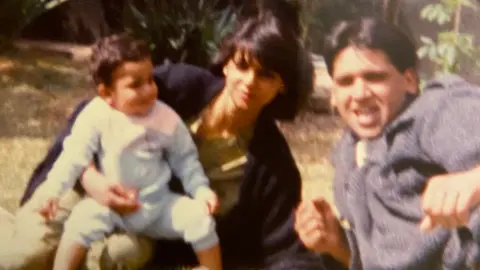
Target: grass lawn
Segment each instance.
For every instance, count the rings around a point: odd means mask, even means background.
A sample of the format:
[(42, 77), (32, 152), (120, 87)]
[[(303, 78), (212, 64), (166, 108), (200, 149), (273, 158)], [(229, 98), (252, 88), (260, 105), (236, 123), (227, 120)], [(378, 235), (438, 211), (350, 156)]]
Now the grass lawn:
[(10, 51), (0, 56), (0, 187), (3, 192), (0, 198), (0, 205), (11, 211), (18, 207), (18, 202), (28, 179), (34, 167), (45, 154), (48, 146), (64, 124), (69, 110), (83, 98), (92, 93), (84, 65), (74, 63), (66, 58), (38, 52), (28, 52)]

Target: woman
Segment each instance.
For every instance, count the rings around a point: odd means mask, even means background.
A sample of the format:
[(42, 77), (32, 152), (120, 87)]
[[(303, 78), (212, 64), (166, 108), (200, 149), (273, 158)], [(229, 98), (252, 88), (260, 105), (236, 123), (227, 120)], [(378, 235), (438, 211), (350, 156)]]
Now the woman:
[[(301, 185), (300, 174), (285, 140), (275, 124), (275, 120), (293, 120), (313, 86), (313, 70), (308, 55), (298, 43), (295, 31), (284, 25), (271, 14), (266, 13), (258, 17), (246, 20), (239, 27), (223, 44), (213, 67), (213, 73), (187, 65), (178, 64), (158, 67), (153, 75), (159, 88), (159, 98), (175, 109), (190, 126), (200, 153), (200, 159), (221, 200), (221, 210), (217, 217), (217, 226), (222, 248), (225, 269), (242, 266), (272, 269), (317, 269), (324, 263), (318, 255), (308, 254), (293, 229), (293, 212), (301, 198)], [(113, 183), (115, 179), (106, 179), (92, 166), (84, 174), (80, 182), (88, 194), (100, 202), (121, 213), (128, 213), (135, 210), (135, 201), (124, 196), (128, 190)], [(152, 247), (149, 240), (119, 233), (116, 242), (110, 237), (101, 249), (102, 264), (108, 264), (107, 256), (112, 264), (142, 265), (148, 258)], [(157, 252), (150, 264), (156, 267), (181, 266), (194, 263), (194, 253), (185, 243), (160, 240), (155, 247)], [(62, 149), (62, 141), (69, 132), (77, 114), (86, 103), (83, 103), (73, 114), (66, 129), (60, 135), (46, 157), (34, 172), (22, 201), (26, 202), (43, 180)], [(181, 192), (177, 179), (172, 179), (172, 189)], [(122, 251), (114, 250), (123, 245)]]

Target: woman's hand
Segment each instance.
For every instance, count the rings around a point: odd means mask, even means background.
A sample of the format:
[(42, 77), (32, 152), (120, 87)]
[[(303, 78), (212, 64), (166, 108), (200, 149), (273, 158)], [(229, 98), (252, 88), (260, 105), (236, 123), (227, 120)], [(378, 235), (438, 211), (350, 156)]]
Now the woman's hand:
[(300, 239), (308, 249), (320, 253), (328, 253), (347, 266), (349, 264), (350, 252), (345, 237), (344, 232), (338, 220), (330, 206), (323, 198), (319, 198), (312, 201), (307, 201), (301, 202), (296, 211), (295, 216), (295, 227)]
[(134, 189), (130, 189), (105, 177), (97, 171), (96, 167), (92, 163), (85, 171), (81, 179), (81, 183), (88, 194), (101, 204), (106, 206), (121, 215), (126, 215), (134, 212), (139, 209), (139, 204), (137, 200), (137, 191)]
[(450, 229), (465, 225), (468, 223), (471, 210), (479, 205), (480, 201), (480, 170), (477, 168), (472, 170), (461, 173), (447, 174), (435, 176), (429, 179), (427, 186), (423, 195), (422, 206), (425, 213), (425, 217), (422, 221), (420, 225), (421, 230), (425, 232), (432, 230), (437, 226)]

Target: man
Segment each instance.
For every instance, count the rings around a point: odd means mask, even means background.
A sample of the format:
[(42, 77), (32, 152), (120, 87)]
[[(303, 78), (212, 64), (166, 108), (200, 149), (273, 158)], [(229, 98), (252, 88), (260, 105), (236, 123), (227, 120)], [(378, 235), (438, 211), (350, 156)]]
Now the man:
[(328, 253), (353, 269), (480, 269), (480, 212), (475, 208), (480, 202), (480, 144), (480, 89), (455, 76), (447, 76), (430, 81), (420, 95), (418, 91), (417, 63), (416, 48), (401, 31), (388, 23), (372, 19), (362, 19), (358, 21), (343, 22), (338, 25), (327, 40), (324, 54), (329, 72), (333, 80), (331, 102), (347, 125), (344, 135), (335, 147), (332, 160), (335, 170), (334, 188), (335, 202), (340, 214), (340, 219), (336, 218), (328, 204), (322, 199), (302, 203), (297, 209), (295, 226), (300, 237), (306, 246), (314, 251)]

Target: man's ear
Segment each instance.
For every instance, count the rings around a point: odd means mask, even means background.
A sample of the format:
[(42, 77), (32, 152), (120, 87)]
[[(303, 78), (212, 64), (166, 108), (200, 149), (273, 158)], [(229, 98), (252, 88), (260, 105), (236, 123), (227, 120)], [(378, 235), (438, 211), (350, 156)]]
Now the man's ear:
[(336, 99), (333, 93), (332, 94), (332, 89), (330, 89), (330, 94), (329, 92), (330, 96), (329, 101), (330, 101), (330, 105), (332, 109), (336, 107), (336, 103), (337, 103)]
[(403, 75), (405, 80), (407, 89), (406, 89), (408, 93), (413, 94), (418, 94), (419, 81), (417, 73), (413, 68), (409, 68), (405, 70)]

